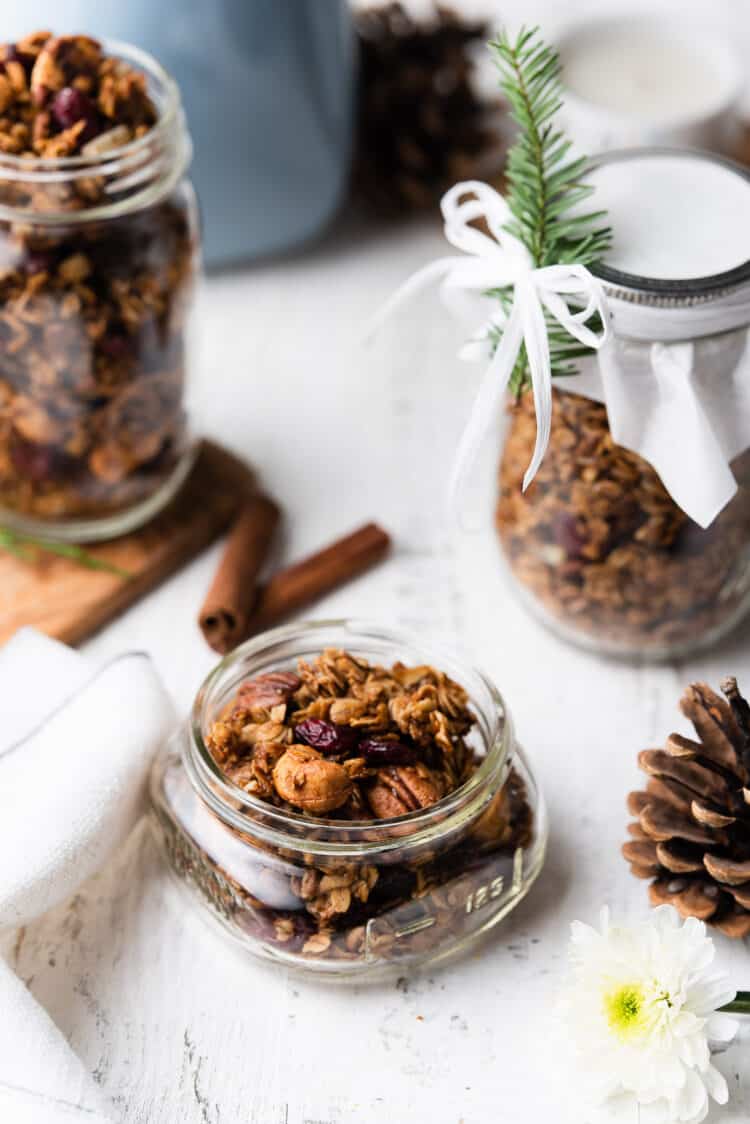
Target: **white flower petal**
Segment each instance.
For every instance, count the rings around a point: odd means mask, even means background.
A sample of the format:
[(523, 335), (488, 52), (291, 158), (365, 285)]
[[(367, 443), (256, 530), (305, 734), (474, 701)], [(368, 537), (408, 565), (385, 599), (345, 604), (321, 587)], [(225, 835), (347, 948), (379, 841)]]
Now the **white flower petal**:
[(571, 940), (574, 944), (579, 945), (587, 946), (600, 939), (600, 934), (592, 927), (580, 921), (573, 921), (570, 926), (571, 932)]
[(684, 1063), (689, 1066), (700, 1070), (705, 1069), (708, 1064), (710, 1054), (706, 1034), (701, 1032), (679, 1038), (680, 1055)]
[(737, 1032), (738, 1028), (738, 1022), (737, 1017), (730, 1014), (717, 1013), (712, 1015), (708, 1020), (706, 1026), (706, 1033), (709, 1040), (717, 1042), (728, 1042), (732, 1040)]
[(692, 981), (687, 989), (686, 1000), (691, 1010), (698, 1015), (706, 1015), (732, 1001), (736, 995), (736, 990), (730, 987), (725, 977), (714, 975)]
[(728, 1102), (729, 1095), (727, 1083), (724, 1077), (716, 1067), (709, 1065), (702, 1075), (709, 1096), (719, 1104), (723, 1105)]
[(704, 1119), (707, 1114), (709, 1105), (707, 1092), (702, 1080), (695, 1071), (687, 1071), (685, 1083), (679, 1095), (674, 1102), (673, 1109), (676, 1120), (688, 1122), (695, 1124)]
[(637, 1107), (637, 1112), (635, 1116), (631, 1118), (639, 1124), (673, 1124), (674, 1118), (671, 1104), (666, 1098), (659, 1098), (647, 1104), (639, 1104)]
[[(632, 1093), (619, 1093), (610, 1097), (596, 1110), (591, 1113), (590, 1119), (596, 1124), (642, 1124), (644, 1118), (637, 1100)], [(668, 1124), (667, 1117), (653, 1122), (651, 1124)]]
[(680, 929), (680, 918), (676, 909), (670, 905), (659, 905), (652, 911), (650, 921), (643, 922), (645, 927), (651, 924), (658, 933), (668, 932), (670, 933)]
[[(560, 1002), (567, 1042), (577, 1056), (585, 1086), (592, 1096), (618, 1112), (632, 1110), (628, 1124), (700, 1124), (708, 1110), (709, 1098), (725, 1103), (729, 1093), (723, 1076), (711, 1065), (708, 1039), (729, 1040), (736, 1029), (736, 1020), (715, 1012), (733, 997), (724, 978), (710, 968), (716, 951), (703, 923), (691, 918), (683, 924), (671, 906), (657, 908), (645, 922), (630, 926), (613, 924), (606, 910), (600, 918), (600, 930), (578, 921), (571, 926), (570, 960), (572, 969), (570, 983)], [(631, 1114), (634, 1107), (639, 1108), (640, 1116)]]

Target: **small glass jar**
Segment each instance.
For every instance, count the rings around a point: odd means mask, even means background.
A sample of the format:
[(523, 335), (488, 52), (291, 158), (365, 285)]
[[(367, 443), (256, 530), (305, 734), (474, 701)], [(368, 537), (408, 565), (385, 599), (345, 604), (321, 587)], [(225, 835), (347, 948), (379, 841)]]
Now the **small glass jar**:
[[(750, 233), (737, 223), (750, 207), (750, 178), (745, 170), (702, 153), (636, 149), (602, 156), (591, 171), (597, 204), (608, 209), (615, 239), (608, 259), (594, 268), (609, 302), (612, 338), (595, 359), (584, 358), (579, 375), (553, 381), (551, 431), (546, 454), (531, 486), (522, 492), (523, 477), (534, 450), (537, 428), (532, 393), (512, 404), (501, 461), (496, 523), (505, 559), (526, 604), (564, 638), (607, 654), (658, 660), (682, 656), (711, 645), (737, 625), (750, 607), (750, 332)], [(719, 511), (703, 528), (680, 507), (649, 460), (614, 441), (605, 401), (612, 403), (634, 447), (647, 451), (690, 509), (697, 495), (701, 511)]]
[[(189, 721), (179, 730), (155, 762), (151, 779), (151, 816), (156, 837), (173, 873), (206, 912), (252, 954), (327, 976), (359, 979), (456, 952), (497, 924), (526, 894), (542, 867), (547, 833), (545, 805), (515, 736), (510, 716), (498, 691), (483, 674), (442, 651), (424, 647), (399, 632), (335, 620), (281, 628), (251, 640), (222, 661), (200, 689)], [(225, 710), (243, 681), (270, 671), (292, 670), (300, 658), (309, 660), (331, 646), (376, 663), (432, 664), (467, 689), (477, 725), (469, 739), (482, 761), (466, 783), (432, 806), (394, 818), (356, 821), (314, 818), (286, 811), (248, 794), (225, 779), (205, 745), (206, 730)], [(318, 906), (322, 894), (347, 891), (352, 903), (322, 934), (308, 905), (313, 884)]]
[(145, 135), (118, 147), (117, 127), (89, 142), (79, 156), (51, 159), (0, 155), (0, 523), (23, 533), (72, 541), (88, 541), (118, 535), (148, 520), (174, 496), (192, 464), (193, 450), (186, 423), (185, 397), (195, 285), (200, 259), (196, 199), (186, 174), (192, 150), (176, 84), (151, 57), (130, 46), (105, 44), (106, 51), (144, 73), (159, 120)]

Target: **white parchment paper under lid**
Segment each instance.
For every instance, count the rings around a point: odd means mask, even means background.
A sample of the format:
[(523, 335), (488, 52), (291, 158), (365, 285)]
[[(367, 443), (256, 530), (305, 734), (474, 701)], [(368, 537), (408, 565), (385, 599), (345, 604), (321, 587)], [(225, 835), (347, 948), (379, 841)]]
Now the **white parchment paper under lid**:
[(604, 282), (612, 317), (613, 336), (596, 357), (583, 363), (580, 375), (557, 384), (606, 403), (613, 439), (651, 462), (676, 503), (697, 523), (707, 527), (738, 490), (729, 462), (750, 446), (750, 352), (747, 339), (750, 322), (750, 179), (742, 169), (705, 154), (654, 149), (615, 153), (603, 157), (590, 175), (597, 192), (587, 206), (606, 209), (614, 234), (612, 250), (597, 273)]

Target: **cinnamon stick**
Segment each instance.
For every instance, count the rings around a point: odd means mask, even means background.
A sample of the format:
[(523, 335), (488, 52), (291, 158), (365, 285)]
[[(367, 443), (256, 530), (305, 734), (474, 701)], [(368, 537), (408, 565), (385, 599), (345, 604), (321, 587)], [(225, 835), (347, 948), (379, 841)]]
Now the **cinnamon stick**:
[(245, 638), (272, 626), (356, 577), (377, 563), (388, 553), (391, 543), (390, 536), (375, 523), (369, 523), (326, 548), (274, 574), (262, 589), (249, 623)]
[(221, 655), (234, 648), (247, 634), (249, 621), (259, 597), (258, 577), (271, 545), (280, 517), (279, 507), (269, 498), (256, 493), (244, 504), (233, 525), (221, 560), (199, 615), (199, 625), (209, 645)]

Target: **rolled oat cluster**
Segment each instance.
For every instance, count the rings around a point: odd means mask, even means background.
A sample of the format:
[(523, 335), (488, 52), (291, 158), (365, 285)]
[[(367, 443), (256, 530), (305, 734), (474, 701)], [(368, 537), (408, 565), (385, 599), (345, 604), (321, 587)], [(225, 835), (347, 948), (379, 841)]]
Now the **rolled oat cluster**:
[(105, 55), (99, 42), (85, 35), (54, 36), (48, 31), (38, 31), (17, 42), (0, 47), (0, 151), (7, 154), (55, 159), (77, 155), (92, 156), (122, 146), (146, 133), (157, 121), (157, 113), (148, 93), (145, 77), (124, 61)]
[(742, 608), (750, 562), (750, 497), (747, 454), (733, 465), (740, 485), (738, 493), (706, 531), (700, 528), (674, 503), (650, 464), (613, 442), (604, 405), (574, 394), (555, 390), (549, 448), (533, 484), (523, 493), (522, 480), (534, 447), (536, 432), (533, 398), (528, 392), (512, 410), (510, 429), (502, 457), (496, 522), (505, 554), (518, 581), (557, 622), (603, 646), (635, 652), (676, 648), (718, 630)]
[(226, 720), (212, 725), (207, 744), (228, 778), (248, 792), (292, 811), (354, 819), (389, 818), (432, 805), (463, 782), (476, 764), (464, 738), (474, 723), (463, 688), (431, 667), (408, 668), (398, 663), (390, 669), (373, 667), (343, 651), (327, 650), (313, 664), (300, 663), (299, 673), (273, 672), (244, 683)]
[[(475, 722), (464, 688), (431, 666), (375, 666), (346, 652), (330, 648), (311, 663), (300, 661), (298, 672), (276, 671), (243, 683), (225, 714), (208, 729), (205, 743), (225, 777), (249, 794), (279, 809), (309, 817), (312, 838), (315, 819), (376, 823), (435, 806), (467, 781), (483, 760), (467, 738)], [(533, 818), (522, 779), (513, 771), (493, 800), (454, 844), (411, 861), (394, 861), (385, 866), (309, 863), (302, 873), (291, 868), (284, 887), (295, 906), (274, 910), (218, 869), (197, 875), (211, 882), (211, 898), (222, 913), (228, 910), (257, 936), (304, 955), (355, 958), (362, 956), (368, 922), (370, 946), (386, 956), (401, 924), (415, 925), (409, 951), (434, 945), (464, 916), (473, 891), (486, 880), (487, 855), (507, 856), (509, 867), (515, 850), (529, 843)], [(192, 878), (205, 864), (199, 854), (175, 856), (180, 867), (190, 866)], [(407, 822), (398, 829), (407, 840), (410, 829)]]
[[(146, 183), (167, 175), (163, 145), (148, 147), (158, 116), (143, 73), (121, 59), (108, 56), (98, 42), (85, 36), (54, 36), (42, 31), (0, 50), (0, 508), (17, 515), (52, 521), (103, 515), (126, 509), (150, 497), (172, 473), (186, 448), (185, 421), (182, 403), (185, 368), (185, 326), (196, 263), (196, 240), (192, 199), (175, 187), (144, 205), (129, 205)], [(123, 170), (116, 159), (123, 146), (147, 145)], [(57, 168), (54, 180), (44, 178), (49, 167)]]

